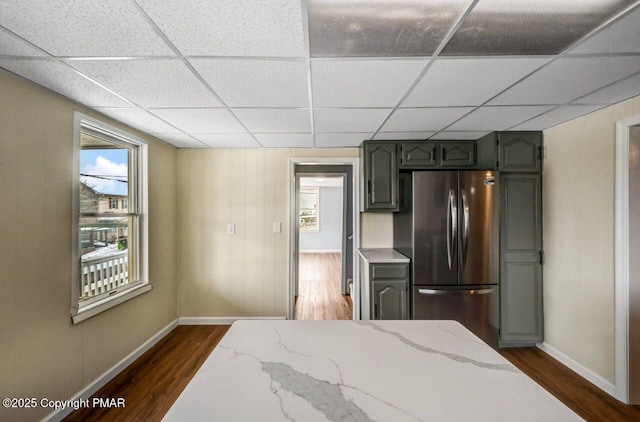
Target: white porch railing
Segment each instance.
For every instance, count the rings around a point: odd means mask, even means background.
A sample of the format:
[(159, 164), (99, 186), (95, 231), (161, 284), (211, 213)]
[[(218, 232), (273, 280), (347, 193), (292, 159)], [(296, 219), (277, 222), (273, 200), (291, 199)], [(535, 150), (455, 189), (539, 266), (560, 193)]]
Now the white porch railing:
[(82, 281), (81, 288), (81, 299), (87, 299), (112, 290), (128, 283), (128, 251), (124, 250), (107, 256), (83, 261), (81, 265), (81, 277)]

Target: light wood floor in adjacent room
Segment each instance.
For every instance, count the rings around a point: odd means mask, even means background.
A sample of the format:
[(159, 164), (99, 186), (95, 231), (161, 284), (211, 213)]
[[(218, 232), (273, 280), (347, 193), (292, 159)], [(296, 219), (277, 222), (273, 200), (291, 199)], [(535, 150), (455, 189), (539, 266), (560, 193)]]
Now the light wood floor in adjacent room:
[(352, 302), (350, 296), (341, 294), (341, 269), (342, 262), (341, 253), (300, 253), (299, 258), (299, 287), (295, 305), (294, 319), (301, 320), (352, 320)]
[[(160, 421), (228, 329), (228, 326), (179, 326), (96, 393), (94, 397), (124, 397), (126, 404), (126, 408), (102, 409), (81, 409), (71, 414), (65, 421), (142, 421), (149, 422)], [(640, 421), (640, 406), (627, 406), (614, 399), (545, 353), (536, 348), (502, 349), (501, 354), (564, 403), (580, 416), (590, 422), (613, 422)]]

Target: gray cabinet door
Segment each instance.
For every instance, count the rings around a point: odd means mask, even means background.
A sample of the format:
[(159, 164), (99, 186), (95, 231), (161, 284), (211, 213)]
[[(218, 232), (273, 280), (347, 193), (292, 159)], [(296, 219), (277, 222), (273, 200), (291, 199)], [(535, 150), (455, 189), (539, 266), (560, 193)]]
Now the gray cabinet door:
[(541, 172), (542, 160), (542, 137), (541, 132), (503, 132), (498, 134), (499, 140), (499, 170), (503, 172), (526, 172), (537, 173)]
[(379, 210), (394, 211), (398, 209), (398, 174), (396, 144), (387, 142), (365, 142), (363, 147), (364, 153), (365, 211), (372, 210)]
[(372, 306), (374, 314), (372, 319), (387, 320), (402, 320), (407, 319), (408, 315), (407, 308), (407, 284), (406, 280), (373, 280), (371, 287), (373, 303)]
[(401, 155), (400, 168), (419, 169), (436, 167), (438, 163), (437, 158), (438, 144), (435, 142), (423, 141), (421, 142), (402, 142), (400, 145)]
[(516, 174), (501, 174), (501, 183), (500, 278), (500, 347), (532, 345), (543, 341), (542, 263), (541, 176), (537, 174)]
[(476, 145), (474, 141), (451, 142), (440, 143), (440, 165), (443, 167), (474, 167), (476, 164)]

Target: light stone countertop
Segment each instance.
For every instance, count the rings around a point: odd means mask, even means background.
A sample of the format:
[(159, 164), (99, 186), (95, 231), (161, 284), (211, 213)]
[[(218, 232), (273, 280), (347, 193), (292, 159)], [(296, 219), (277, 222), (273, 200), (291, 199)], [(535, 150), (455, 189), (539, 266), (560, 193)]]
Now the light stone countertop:
[(166, 421), (378, 421), (547, 421), (552, 422), (581, 420), (577, 415), (457, 322), (451, 321), (323, 321), (240, 320), (233, 325), (165, 416)]
[(363, 259), (369, 263), (406, 263), (411, 262), (409, 258), (392, 248), (376, 248), (372, 249), (358, 249), (359, 253), (363, 258)]

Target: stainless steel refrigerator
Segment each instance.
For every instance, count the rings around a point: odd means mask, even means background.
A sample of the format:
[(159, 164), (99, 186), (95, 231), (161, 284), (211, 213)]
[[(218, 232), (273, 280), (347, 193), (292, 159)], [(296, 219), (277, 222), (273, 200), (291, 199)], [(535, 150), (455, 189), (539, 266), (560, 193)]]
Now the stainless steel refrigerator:
[(489, 344), (496, 348), (499, 324), (499, 238), (498, 234), (499, 214), (499, 190), (497, 172), (487, 171), (416, 171), (400, 175), (400, 212), (394, 214), (394, 248), (411, 259), (411, 319), (446, 319), (457, 320)]

